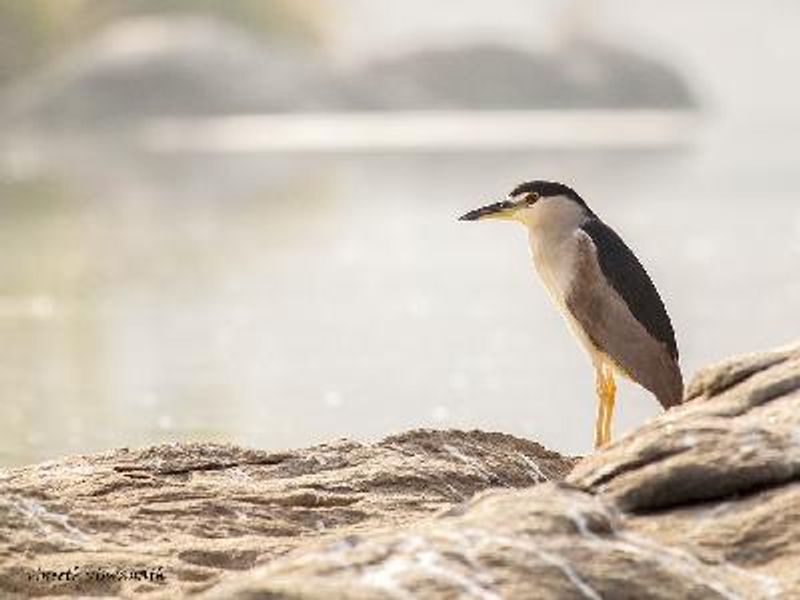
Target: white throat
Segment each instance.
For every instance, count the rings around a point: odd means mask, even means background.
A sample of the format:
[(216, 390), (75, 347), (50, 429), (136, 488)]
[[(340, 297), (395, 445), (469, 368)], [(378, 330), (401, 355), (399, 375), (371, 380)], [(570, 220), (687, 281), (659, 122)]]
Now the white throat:
[(575, 234), (587, 217), (586, 209), (565, 196), (541, 199), (532, 208), (521, 210), (518, 219), (528, 227), (531, 252), (537, 270), (553, 301), (563, 306), (572, 283), (578, 248), (578, 239)]
[(562, 196), (540, 199), (535, 205), (519, 212), (519, 220), (527, 226), (532, 234), (558, 236), (570, 235), (588, 218), (586, 209), (573, 200)]

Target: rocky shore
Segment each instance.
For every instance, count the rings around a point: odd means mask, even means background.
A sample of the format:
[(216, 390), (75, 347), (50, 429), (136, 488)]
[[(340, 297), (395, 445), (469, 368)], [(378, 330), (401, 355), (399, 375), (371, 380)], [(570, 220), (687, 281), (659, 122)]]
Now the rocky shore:
[(652, 421), (598, 453), (580, 460), (551, 452), (536, 443), (497, 433), (417, 430), (370, 444), (343, 441), (279, 454), (211, 444), (170, 445), (69, 458), (24, 468), (0, 470), (0, 598), (87, 595), (129, 598), (170, 598), (195, 595), (201, 598), (337, 599), (452, 598), (501, 599), (800, 598), (800, 346), (730, 360), (701, 372), (687, 389), (689, 403)]

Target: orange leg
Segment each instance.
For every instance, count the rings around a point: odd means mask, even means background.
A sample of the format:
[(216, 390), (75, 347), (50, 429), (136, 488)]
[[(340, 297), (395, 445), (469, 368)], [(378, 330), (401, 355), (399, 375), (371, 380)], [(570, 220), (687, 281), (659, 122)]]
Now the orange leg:
[(594, 439), (595, 449), (599, 449), (611, 442), (611, 427), (615, 404), (616, 392), (616, 384), (614, 378), (613, 372), (609, 367), (603, 366), (596, 367), (596, 391), (598, 398), (598, 411), (595, 426), (595, 432)]
[(602, 367), (596, 367), (596, 392), (598, 400), (598, 404), (594, 435), (594, 446), (596, 450), (604, 445), (604, 424), (606, 420), (605, 412), (606, 408), (605, 397), (605, 384)]
[(606, 405), (604, 431), (605, 445), (609, 444), (612, 439), (612, 422), (615, 406), (617, 388), (615, 383), (613, 370), (607, 366), (605, 370), (606, 394)]

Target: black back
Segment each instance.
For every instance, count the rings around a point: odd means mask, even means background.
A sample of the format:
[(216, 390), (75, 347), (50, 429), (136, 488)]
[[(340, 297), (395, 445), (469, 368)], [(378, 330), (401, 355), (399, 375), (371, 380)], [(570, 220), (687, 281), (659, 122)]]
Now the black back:
[(662, 300), (654, 284), (644, 268), (634, 254), (616, 232), (596, 217), (591, 217), (581, 227), (592, 239), (597, 249), (598, 261), (604, 275), (618, 294), (623, 298), (634, 317), (643, 325), (650, 334), (667, 346), (672, 357), (677, 361), (679, 357), (679, 353), (672, 324)]

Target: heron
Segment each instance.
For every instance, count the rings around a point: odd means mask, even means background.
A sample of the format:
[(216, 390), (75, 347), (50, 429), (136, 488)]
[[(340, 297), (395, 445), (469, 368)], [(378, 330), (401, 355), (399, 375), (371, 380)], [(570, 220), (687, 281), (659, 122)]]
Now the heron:
[(652, 393), (665, 410), (682, 403), (684, 384), (679, 362), (679, 352), (672, 323), (658, 290), (639, 259), (618, 234), (600, 218), (572, 188), (560, 182), (536, 180), (519, 185), (503, 200), (469, 212), (459, 218), (463, 221), (498, 219), (519, 222), (527, 228), (530, 248), (535, 268), (550, 298), (563, 317), (581, 347), (587, 352), (595, 372), (595, 389), (598, 401), (594, 435), (594, 448), (602, 448), (611, 442), (611, 427), (617, 392), (615, 376), (633, 381)]

